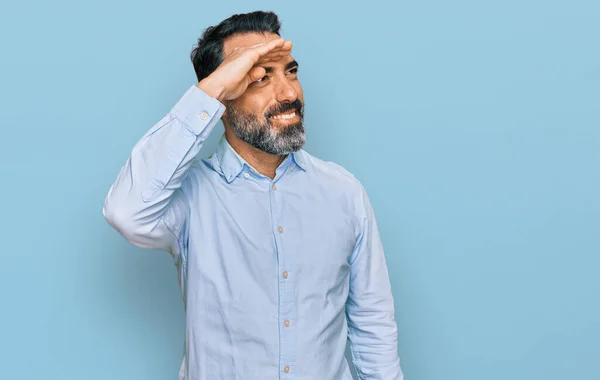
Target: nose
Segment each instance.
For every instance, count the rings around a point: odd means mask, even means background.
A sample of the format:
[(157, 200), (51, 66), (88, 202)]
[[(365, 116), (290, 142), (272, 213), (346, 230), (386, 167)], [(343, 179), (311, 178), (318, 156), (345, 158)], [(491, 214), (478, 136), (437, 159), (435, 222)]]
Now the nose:
[(276, 85), (276, 98), (278, 102), (282, 103), (287, 102), (291, 102), (295, 101), (298, 97), (298, 93), (296, 89), (292, 83), (286, 78), (281, 78)]

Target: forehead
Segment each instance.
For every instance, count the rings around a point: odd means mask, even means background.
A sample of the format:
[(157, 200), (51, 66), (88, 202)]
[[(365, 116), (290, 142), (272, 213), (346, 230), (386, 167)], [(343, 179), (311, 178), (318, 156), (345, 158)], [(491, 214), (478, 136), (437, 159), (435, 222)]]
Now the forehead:
[[(223, 57), (226, 57), (232, 53), (236, 48), (247, 47), (281, 38), (280, 36), (274, 33), (246, 33), (244, 34), (237, 34), (229, 37), (224, 41), (223, 46)], [(289, 56), (286, 60), (290, 60)]]

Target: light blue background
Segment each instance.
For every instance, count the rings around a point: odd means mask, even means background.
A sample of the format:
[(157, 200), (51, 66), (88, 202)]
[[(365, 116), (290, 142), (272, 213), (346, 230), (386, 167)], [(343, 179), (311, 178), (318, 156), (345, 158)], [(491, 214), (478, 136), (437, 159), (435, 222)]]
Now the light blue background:
[[(407, 380), (599, 380), (600, 332), (600, 169), (600, 4), (596, 1), (443, 1), (395, 2), (379, 0), (352, 4), (347, 2), (217, 1), (37, 1), (3, 3), (0, 13), (0, 93), (1, 121), (0, 154), (2, 209), (0, 263), (0, 379), (175, 380), (181, 357), (184, 324), (183, 307), (172, 262), (168, 254), (134, 248), (106, 224), (101, 214), (103, 198), (135, 142), (172, 106), (195, 79), (188, 55), (203, 29), (234, 13), (266, 8), (280, 13), (284, 36), (293, 40), (306, 100), (307, 150), (320, 157), (340, 163), (362, 180), (373, 202), (386, 249), (396, 302), (402, 364)], [(220, 126), (203, 152), (208, 156), (219, 136)]]

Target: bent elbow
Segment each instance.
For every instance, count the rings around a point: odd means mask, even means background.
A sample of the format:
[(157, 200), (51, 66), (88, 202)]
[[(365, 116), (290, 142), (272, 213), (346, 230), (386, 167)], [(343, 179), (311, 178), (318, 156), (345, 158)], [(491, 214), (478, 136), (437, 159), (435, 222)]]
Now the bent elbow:
[(136, 220), (135, 215), (127, 208), (107, 196), (102, 209), (103, 216), (110, 226), (120, 233), (126, 240), (137, 247), (146, 248), (152, 248), (151, 239), (150, 240), (151, 231), (147, 231), (149, 226), (143, 224)]
[(122, 208), (117, 207), (108, 197), (105, 201), (103, 206), (102, 211), (103, 216), (109, 225), (120, 232), (123, 230), (127, 230), (129, 227), (128, 225), (131, 218), (125, 215), (125, 212), (122, 211)]

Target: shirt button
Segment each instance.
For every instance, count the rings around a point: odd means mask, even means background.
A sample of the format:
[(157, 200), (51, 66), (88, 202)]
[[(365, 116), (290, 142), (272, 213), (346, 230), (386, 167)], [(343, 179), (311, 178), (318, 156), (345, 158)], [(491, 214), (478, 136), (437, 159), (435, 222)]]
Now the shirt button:
[(284, 326), (287, 327), (289, 327), (291, 324), (289, 320), (285, 320), (284, 322)]
[(200, 115), (201, 119), (203, 120), (207, 120), (209, 116), (207, 112), (202, 112)]
[(278, 229), (279, 232), (282, 233), (284, 232), (282, 231), (284, 231), (282, 226), (279, 226)]
[(244, 177), (247, 178), (249, 178), (249, 174), (248, 173), (244, 173)]
[(272, 188), (274, 191), (278, 189), (277, 188), (275, 184), (274, 185), (273, 183)]
[(284, 372), (287, 373), (291, 372), (290, 371), (290, 367), (286, 365), (284, 368)]
[(294, 167), (292, 165), (290, 168), (290, 171), (294, 171)]
[(286, 271), (284, 271), (282, 275), (283, 277), (283, 278), (287, 279), (288, 277), (288, 272)]

